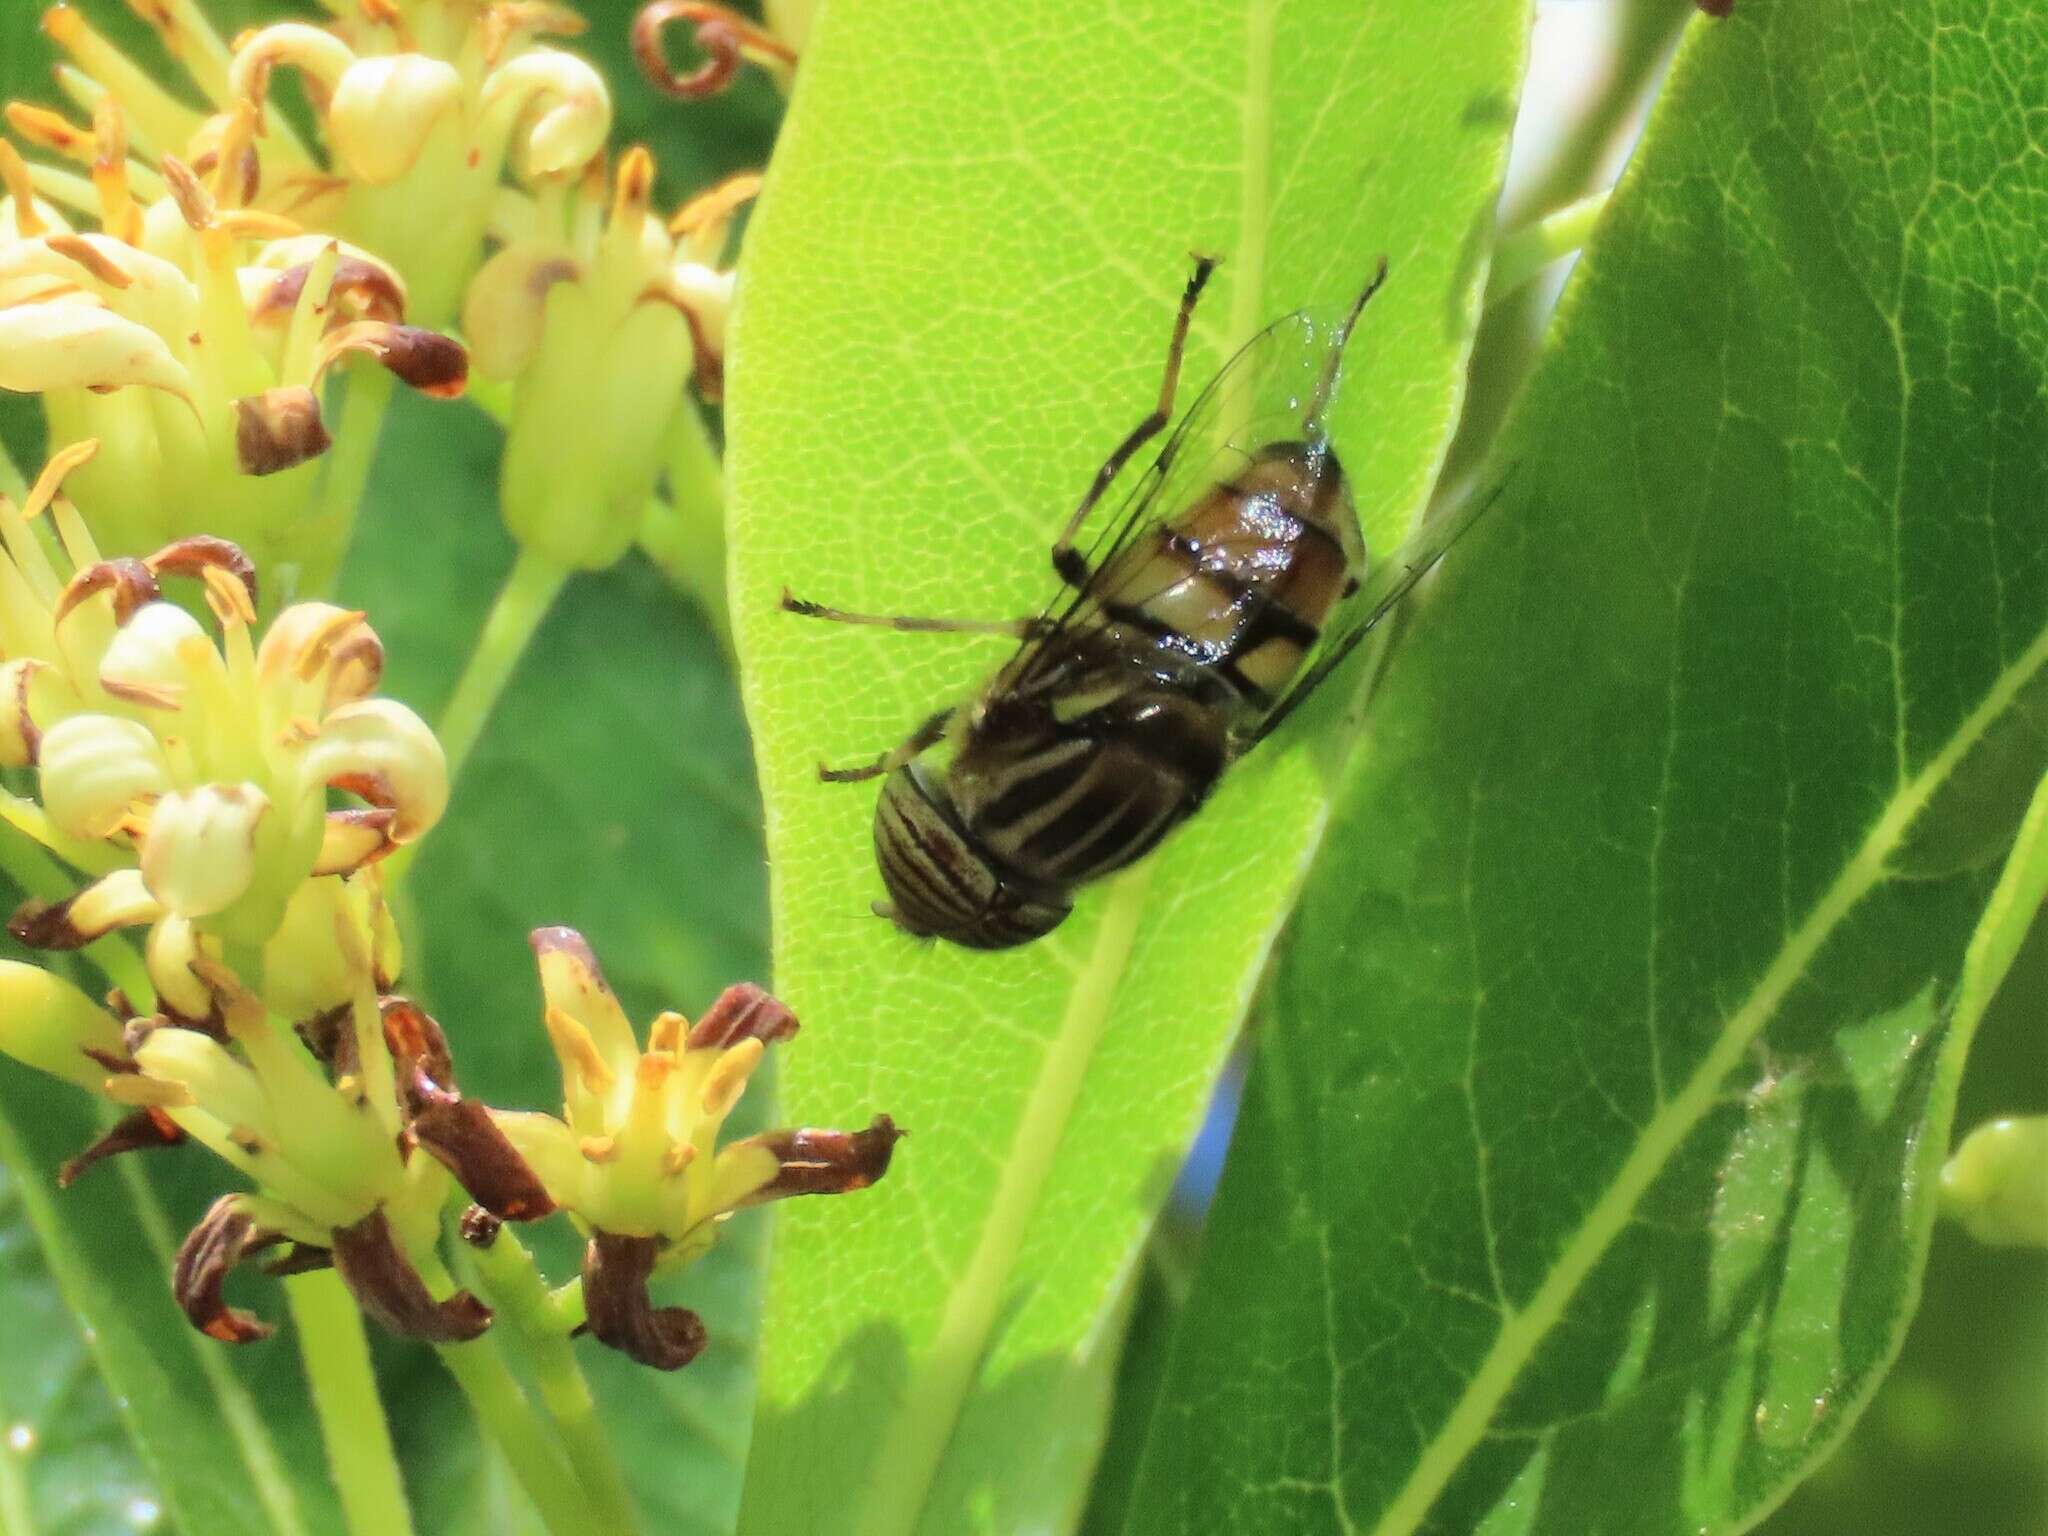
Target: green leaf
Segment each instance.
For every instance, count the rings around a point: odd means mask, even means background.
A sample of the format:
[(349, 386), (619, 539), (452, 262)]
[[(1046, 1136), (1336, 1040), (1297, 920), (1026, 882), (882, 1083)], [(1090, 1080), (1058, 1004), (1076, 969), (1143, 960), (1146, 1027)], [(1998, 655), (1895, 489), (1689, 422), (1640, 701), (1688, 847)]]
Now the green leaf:
[(48, 1269), (30, 1222), (22, 1190), (11, 1172), (0, 1172), (0, 1295), (4, 1295), (10, 1321), (0, 1343), (0, 1530), (67, 1536), (134, 1530), (136, 1514), (161, 1505), (154, 1485), (130, 1443), (66, 1303)]
[[(250, 1384), (223, 1347), (197, 1334), (172, 1302), (167, 1282), (170, 1235), (155, 1194), (134, 1163), (101, 1168), (61, 1194), (53, 1187), (57, 1165), (99, 1134), (87, 1099), (11, 1062), (0, 1063), (0, 1189), (6, 1200), (0, 1298), (11, 1318), (1, 1405), (9, 1435), (18, 1426), (28, 1434), (27, 1447), (7, 1446), (8, 1474), (0, 1477), (0, 1518), (9, 1532), (134, 1533), (167, 1514), (183, 1531), (238, 1536), (302, 1536), (332, 1510), (331, 1494), (304, 1489), (305, 1462), (286, 1464)], [(23, 1326), (40, 1314), (49, 1326)]]
[[(1921, 1298), (1899, 1359), (1847, 1441), (1762, 1528), (1766, 1536), (1838, 1536), (1841, 1532), (1958, 1530), (2033, 1536), (2048, 1505), (2048, 1265), (2039, 1251), (1985, 1247), (1947, 1220), (1937, 1222)], [(2036, 923), (1973, 1041), (1954, 1119), (1958, 1135), (2000, 1115), (2048, 1112), (2048, 925)]]
[[(607, 573), (572, 580), (521, 665), (404, 888), (409, 936), (405, 983), (447, 1028), (465, 1090), (509, 1108), (558, 1107), (559, 1069), (547, 1043), (528, 932), (541, 925), (570, 924), (588, 936), (623, 1003), (641, 1026), (665, 1006), (695, 1014), (731, 980), (767, 978), (766, 921), (758, 813), (738, 700), (715, 641), (695, 612), (636, 557)], [(388, 424), (343, 596), (368, 611), (388, 649), (384, 690), (435, 718), (512, 555), (496, 516), (497, 429), (468, 408), (401, 399)], [(702, 1312), (713, 1343), (687, 1371), (658, 1375), (588, 1343), (580, 1348), (650, 1526), (688, 1536), (731, 1529), (747, 1443), (763, 1232), (759, 1216), (747, 1217), (676, 1288), (677, 1300)], [(432, 1357), (415, 1350), (389, 1359), (388, 1396), (426, 1531), (500, 1531), (496, 1465), (462, 1440), (473, 1433)], [(556, 1281), (576, 1273), (581, 1246), (559, 1220), (527, 1235)], [(444, 1457), (471, 1477), (444, 1475)]]
[(2048, 658), (2042, 487), (2048, 480), (2048, 131), (2033, 91), (2048, 64), (2044, 17), (1991, 3), (1874, 9), (1844, 0), (1743, 0), (1729, 22), (1697, 21), (1643, 146), (1565, 302), (1556, 337), (1500, 457), (1515, 466), (1505, 503), (1459, 550), (1388, 670), (1277, 983), (1277, 1022), (1259, 1057), (1129, 1528), (1133, 1532), (1719, 1532), (1754, 1522), (1842, 1437), (1888, 1366), (1915, 1305), (1963, 1050), (2040, 897), (2038, 817), (1992, 899), (1998, 864), (2045, 764), (2011, 774)]
[(748, 244), (728, 381), (735, 616), (768, 813), (779, 984), (807, 1026), (785, 1059), (786, 1120), (846, 1125), (887, 1110), (913, 1133), (877, 1192), (783, 1208), (776, 1241), (760, 1419), (742, 1527), (753, 1532), (1011, 1529), (1074, 1517), (1117, 1342), (1105, 1321), (1295, 893), (1324, 813), (1326, 782), (1306, 751), (1260, 753), (1150, 867), (1088, 894), (1058, 934), (995, 957), (914, 945), (868, 914), (879, 888), (868, 845), (874, 790), (820, 786), (818, 760), (859, 760), (893, 744), (936, 705), (957, 700), (1002, 657), (1000, 644), (808, 626), (775, 610), (781, 588), (857, 609), (1007, 618), (1050, 598), (1049, 542), (1096, 468), (1152, 403), (1191, 248), (1225, 258), (1190, 347), (1190, 381), (1277, 313), (1349, 298), (1383, 252), (1393, 273), (1355, 342), (1333, 424), (1377, 549), (1396, 543), (1428, 492), (1455, 409), (1522, 56), (1521, 0), (1438, 7), (1266, 0), (1103, 7), (1081, 0), (1017, 7), (879, 0), (822, 12)]

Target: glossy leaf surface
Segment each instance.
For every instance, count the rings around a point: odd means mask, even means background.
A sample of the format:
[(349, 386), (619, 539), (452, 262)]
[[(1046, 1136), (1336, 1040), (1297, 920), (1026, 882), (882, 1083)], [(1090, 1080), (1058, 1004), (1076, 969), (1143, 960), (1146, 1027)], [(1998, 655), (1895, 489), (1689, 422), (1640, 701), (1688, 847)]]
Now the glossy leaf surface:
[(1152, 865), (1091, 893), (1048, 940), (995, 957), (912, 944), (868, 914), (879, 891), (868, 843), (875, 789), (820, 786), (816, 763), (869, 758), (998, 662), (1003, 643), (810, 626), (775, 610), (780, 589), (870, 612), (1006, 617), (1034, 610), (1052, 595), (1047, 546), (1093, 472), (1152, 402), (1191, 248), (1224, 258), (1189, 347), (1191, 385), (1263, 322), (1302, 304), (1342, 304), (1386, 253), (1393, 275), (1356, 339), (1332, 423), (1376, 549), (1397, 543), (1429, 487), (1453, 415), (1522, 53), (1519, 0), (1428, 6), (1226, 0), (1103, 7), (1080, 0), (1020, 7), (885, 0), (822, 12), (749, 242), (729, 373), (734, 609), (767, 806), (779, 983), (809, 1031), (785, 1063), (785, 1119), (834, 1125), (889, 1111), (911, 1132), (885, 1185), (856, 1199), (786, 1206), (778, 1221), (762, 1408), (742, 1525), (749, 1532), (1017, 1529), (1069, 1520), (1096, 1448), (1115, 1337), (1111, 1307), (1294, 895), (1323, 816), (1325, 781), (1304, 749), (1260, 753)]
[(1991, 2), (1940, 9), (1745, 0), (1726, 23), (1699, 22), (1575, 286), (1502, 456), (1517, 466), (1502, 510), (1467, 543), (1391, 661), (1289, 951), (1128, 1530), (1133, 1532), (1688, 1532), (1738, 1530), (1767, 1510), (1845, 1433), (1887, 1367), (1915, 1304), (1963, 1050), (2041, 898), (2042, 812), (2004, 862), (2048, 755), (2038, 723), (2048, 656), (2048, 268), (2048, 133), (2033, 85), (2048, 68), (2048, 20)]

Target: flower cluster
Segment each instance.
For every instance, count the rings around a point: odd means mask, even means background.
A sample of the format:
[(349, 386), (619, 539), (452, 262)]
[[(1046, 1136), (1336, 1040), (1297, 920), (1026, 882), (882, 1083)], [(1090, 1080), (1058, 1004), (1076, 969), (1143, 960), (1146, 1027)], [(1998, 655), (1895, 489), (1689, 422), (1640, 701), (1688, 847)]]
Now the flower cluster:
[[(108, 552), (131, 555), (191, 531), (195, 509), (204, 509), (207, 533), (235, 539), (283, 583), (307, 587), (323, 585), (337, 559), (348, 518), (313, 516), (314, 461), (330, 444), (319, 391), (330, 370), (354, 358), (370, 358), (418, 390), (441, 397), (462, 393), (468, 369), (464, 350), (447, 336), (406, 324), (407, 286), (394, 268), (331, 234), (310, 234), (287, 217), (239, 204), (247, 189), (233, 172), (256, 124), (253, 112), (232, 113), (213, 126), (204, 175), (180, 158), (165, 154), (154, 169), (132, 159), (127, 110), (110, 95), (99, 99), (89, 132), (44, 109), (13, 105), (7, 122), (25, 142), (90, 165), (90, 180), (44, 165), (31, 166), (4, 140), (0, 149), (0, 388), (41, 393), (53, 435), (60, 440), (99, 439), (108, 449), (73, 487)], [(66, 215), (98, 217), (98, 231), (72, 229)]]
[[(478, 1336), (492, 1321), (488, 1304), (450, 1282), (436, 1253), (443, 1211), (457, 1187), (494, 1221), (530, 1221), (564, 1209), (588, 1232), (582, 1296), (591, 1332), (641, 1362), (673, 1370), (701, 1350), (705, 1330), (689, 1312), (652, 1306), (649, 1277), (702, 1255), (731, 1211), (785, 1195), (859, 1190), (885, 1172), (897, 1133), (885, 1116), (860, 1133), (798, 1129), (717, 1145), (722, 1125), (768, 1045), (794, 1036), (795, 1018), (756, 987), (733, 987), (696, 1026), (664, 1013), (642, 1050), (582, 938), (562, 928), (536, 933), (548, 1033), (563, 1064), (564, 1116), (491, 1110), (459, 1093), (445, 1033), (397, 991), (400, 944), (382, 892), (381, 859), (430, 830), (447, 804), (447, 768), (435, 734), (405, 705), (377, 696), (384, 650), (362, 613), (310, 602), (288, 606), (257, 634), (257, 576), (246, 554), (226, 539), (190, 536), (144, 557), (103, 558), (64, 483), (95, 456), (90, 440), (56, 455), (20, 507), (0, 496), (0, 766), (34, 774), (37, 796), (0, 799), (7, 822), (94, 879), (68, 898), (22, 904), (7, 930), (30, 949), (78, 950), (124, 928), (147, 926), (143, 971), (155, 1001), (146, 1013), (118, 993), (103, 1008), (47, 969), (0, 961), (0, 1050), (123, 1105), (130, 1113), (63, 1170), (66, 1181), (113, 1153), (196, 1140), (250, 1179), (255, 1192), (222, 1196), (184, 1243), (172, 1278), (181, 1306), (203, 1332), (230, 1342), (264, 1337), (268, 1327), (224, 1301), (225, 1278), (245, 1256), (288, 1243), (283, 1268), (333, 1265), (367, 1314), (399, 1334), (450, 1344)], [(164, 592), (171, 580), (196, 582), (214, 632)]]
[[(147, 924), (150, 980), (171, 1008), (202, 1017), (210, 1005), (193, 963), (272, 940), (308, 880), (352, 874), (431, 828), (447, 804), (447, 772), (438, 740), (411, 709), (373, 694), (382, 672), (382, 647), (361, 614), (320, 603), (291, 606), (254, 641), (257, 575), (241, 549), (219, 538), (187, 537), (143, 558), (102, 559), (76, 508), (57, 492), (61, 475), (91, 458), (90, 442), (52, 462), (24, 509), (0, 506), (0, 585), (7, 593), (0, 668), (0, 762), (37, 771), (42, 816), (15, 818), (67, 861), (100, 877), (68, 900), (25, 906), (9, 925), (14, 937), (38, 949), (76, 949), (115, 929)], [(160, 586), (170, 576), (197, 578), (218, 630), (217, 640)], [(33, 518), (46, 509), (58, 530), (68, 573), (38, 537)], [(362, 807), (329, 809), (330, 791), (358, 796)]]
[[(11, 939), (53, 963), (0, 960), (0, 1051), (101, 1097), (123, 1113), (60, 1173), (66, 1183), (113, 1154), (196, 1141), (248, 1181), (216, 1202), (179, 1250), (172, 1286), (195, 1326), (226, 1342), (263, 1337), (267, 1325), (225, 1300), (227, 1278), (246, 1257), (270, 1252), (272, 1272), (331, 1266), (366, 1314), (396, 1333), (447, 1345), (476, 1338), (493, 1322), (490, 1256), (470, 1290), (442, 1255), (451, 1211), (480, 1246), (503, 1225), (566, 1213), (587, 1240), (580, 1278), (539, 1309), (648, 1365), (673, 1370), (703, 1348), (703, 1324), (650, 1298), (649, 1281), (703, 1255), (733, 1211), (787, 1196), (860, 1190), (886, 1172), (898, 1134), (886, 1115), (859, 1131), (787, 1130), (720, 1142), (725, 1122), (767, 1049), (796, 1035), (792, 1014), (756, 986), (731, 987), (696, 1024), (663, 1012), (639, 1041), (580, 935), (548, 928), (533, 937), (564, 1093), (560, 1116), (490, 1107), (460, 1092), (448, 1036), (400, 987), (403, 955), (386, 885), (447, 809), (454, 766), (433, 729), (382, 693), (384, 646), (365, 613), (322, 600), (345, 550), (391, 379), (444, 398), (465, 391), (472, 359), (508, 424), (502, 508), (526, 555), (559, 573), (608, 565), (635, 537), (679, 414), (720, 395), (736, 220), (761, 183), (741, 175), (658, 217), (646, 150), (608, 157), (611, 99), (600, 75), (549, 39), (577, 33), (582, 18), (551, 0), (329, 0), (326, 24), (284, 20), (224, 39), (189, 0), (132, 5), (189, 78), (173, 90), (127, 59), (71, 4), (44, 13), (70, 113), (13, 102), (0, 143), (0, 389), (39, 394), (55, 453), (19, 502), (0, 495), (0, 818), (37, 890), (6, 921)], [(691, 21), (716, 73), (751, 59), (786, 84), (803, 18), (784, 4), (765, 31), (714, 5), (656, 5), (639, 25), (643, 53), (672, 22)], [(305, 137), (272, 98), (282, 73), (296, 74), (315, 129)], [(99, 1002), (72, 981), (72, 950), (116, 984)]]

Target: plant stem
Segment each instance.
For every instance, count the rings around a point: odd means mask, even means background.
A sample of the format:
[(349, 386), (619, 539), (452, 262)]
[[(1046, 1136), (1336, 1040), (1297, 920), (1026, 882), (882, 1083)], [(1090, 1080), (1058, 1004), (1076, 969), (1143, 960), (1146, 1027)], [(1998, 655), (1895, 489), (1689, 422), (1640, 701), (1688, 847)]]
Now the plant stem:
[(1604, 191), (1589, 195), (1502, 238), (1495, 250), (1484, 301), (1488, 307), (1510, 296), (1550, 264), (1580, 249), (1587, 241), (1611, 195)]
[(557, 1444), (544, 1432), (518, 1380), (506, 1364), (495, 1342), (487, 1336), (469, 1343), (437, 1346), (436, 1351), (468, 1400), (484, 1431), (502, 1453), (519, 1483), (534, 1504), (551, 1536), (626, 1536), (593, 1523), (589, 1498)]
[(330, 590), (346, 551), (375, 457), (375, 450), (395, 385), (394, 377), (380, 366), (355, 368), (348, 377), (339, 431), (329, 452), (314, 511), (301, 528), (308, 553), (299, 580), (300, 593), (279, 596), (316, 595)]
[[(1640, 109), (1695, 8), (1694, 0), (1625, 0), (1619, 34), (1602, 89), (1501, 214), (1502, 227), (1540, 221), (1598, 190), (1612, 145), (1633, 114)], [(1525, 282), (1513, 288), (1488, 286), (1489, 299), (1472, 352), (1468, 392), (1440, 483), (1454, 485), (1484, 462), (1541, 348), (1550, 295), (1546, 287)]]
[(475, 648), (447, 706), (437, 733), (447, 758), (450, 779), (455, 780), (523, 654), (568, 577), (567, 572), (530, 548), (521, 548), (492, 606)]
[(669, 438), (666, 497), (650, 496), (639, 533), (640, 548), (671, 582), (698, 604), (717, 637), (728, 662), (735, 658), (726, 577), (726, 543), (723, 466), (700, 411), (687, 400), (679, 410)]
[(331, 1270), (290, 1276), (284, 1284), (333, 1479), (339, 1492), (348, 1530), (356, 1536), (410, 1536), (413, 1526), (388, 1427), (377, 1391), (361, 1316), (339, 1277)]
[(597, 1415), (595, 1402), (549, 1291), (528, 1250), (508, 1227), (500, 1230), (488, 1246), (467, 1248), (467, 1253), (502, 1323), (516, 1330), (531, 1363), (545, 1408), (556, 1424), (573, 1467), (595, 1498), (594, 1515), (610, 1529), (637, 1533), (639, 1521), (625, 1477)]

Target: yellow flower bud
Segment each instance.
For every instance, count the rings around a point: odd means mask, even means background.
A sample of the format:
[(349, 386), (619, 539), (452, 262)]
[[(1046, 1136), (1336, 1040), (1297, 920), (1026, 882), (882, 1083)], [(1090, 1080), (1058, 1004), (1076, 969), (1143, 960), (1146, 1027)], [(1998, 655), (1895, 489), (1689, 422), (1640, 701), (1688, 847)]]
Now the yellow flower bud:
[(438, 123), (459, 106), (463, 87), (460, 73), (447, 62), (414, 54), (359, 59), (346, 69), (329, 102), (327, 124), (330, 141), (348, 170), (368, 184), (395, 182), (413, 167), (426, 140)]
[(43, 737), (40, 756), (41, 800), (53, 823), (68, 836), (89, 839), (104, 838), (121, 824), (138, 800), (162, 794), (173, 786), (170, 771), (153, 735), (137, 722), (106, 715), (76, 715), (57, 722)]
[(257, 828), (271, 807), (270, 799), (255, 783), (212, 783), (163, 795), (150, 814), (140, 867), (149, 890), (168, 911), (191, 918), (205, 918), (226, 909), (245, 893), (255, 877)]

